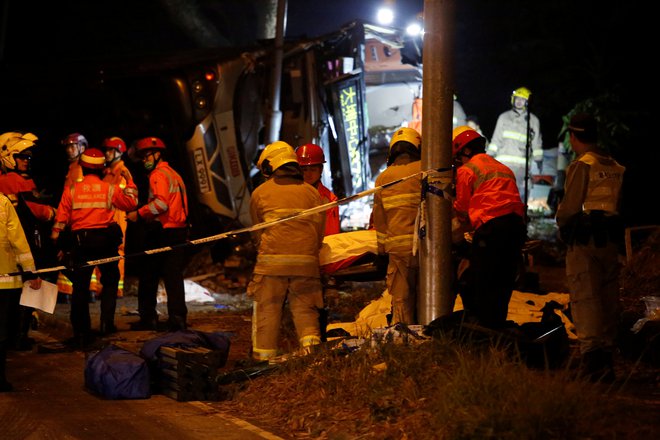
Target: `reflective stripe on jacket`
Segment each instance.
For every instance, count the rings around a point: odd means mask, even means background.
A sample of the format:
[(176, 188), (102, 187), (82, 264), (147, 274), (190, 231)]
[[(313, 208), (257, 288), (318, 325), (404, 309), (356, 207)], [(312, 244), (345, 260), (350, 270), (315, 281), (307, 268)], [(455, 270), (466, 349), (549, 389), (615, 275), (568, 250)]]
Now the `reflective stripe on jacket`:
[(123, 191), (116, 185), (103, 182), (97, 175), (87, 174), (82, 181), (76, 183), (63, 192), (56, 214), (53, 230), (62, 231), (67, 225), (71, 225), (71, 230), (90, 229), (107, 227), (114, 222), (115, 208), (125, 211), (133, 210), (137, 205), (137, 188), (133, 182), (129, 182)]
[[(12, 273), (18, 271), (19, 265), (23, 270), (28, 271), (35, 270), (35, 265), (33, 257), (18, 216), (11, 202), (5, 195), (0, 193), (0, 274)], [(12, 289), (22, 287), (23, 281), (20, 275), (8, 276), (0, 277), (0, 289)]]
[[(506, 165), (525, 165), (525, 153), (527, 138), (527, 111), (519, 112), (512, 109), (501, 114), (498, 118), (494, 132), (490, 143), (488, 147), (488, 153)], [(530, 160), (537, 161), (543, 161), (542, 138), (539, 119), (534, 114), (530, 114), (530, 119), (531, 153)]]
[(476, 229), (491, 219), (513, 213), (523, 216), (524, 208), (516, 183), (514, 174), (510, 169), (487, 154), (482, 153), (472, 157), (469, 162), (458, 168), (456, 180), (456, 199), (453, 206), (459, 215), (467, 213), (471, 224)]
[[(379, 253), (392, 253), (402, 255), (408, 255), (412, 254), (415, 221), (421, 200), (421, 175), (376, 192), (374, 197), (373, 220), (377, 235), (378, 249)], [(412, 162), (404, 163), (395, 162), (384, 170), (377, 178), (375, 183), (377, 187), (420, 172), (421, 168), (421, 161), (417, 160)]]
[(149, 175), (149, 192), (148, 203), (140, 208), (138, 212), (141, 217), (147, 220), (151, 220), (155, 219), (161, 223), (164, 228), (182, 228), (187, 226), (187, 220), (188, 210), (186, 190), (185, 184), (179, 174), (170, 167), (166, 161), (161, 160), (151, 172)]
[[(301, 276), (320, 277), (320, 269), (318, 256), (323, 240), (325, 213), (317, 213), (274, 225), (256, 232), (255, 237), (258, 241), (258, 256), (254, 270), (255, 274), (287, 276)], [(250, 207), (253, 224), (280, 219), (320, 205), (321, 199), (318, 191), (312, 186), (282, 170), (277, 170), (273, 176), (255, 189), (252, 195)]]
[(595, 210), (605, 211), (606, 213), (613, 214), (618, 213), (618, 202), (621, 190), (625, 168), (610, 157), (598, 154), (594, 152), (587, 152), (577, 159), (578, 160), (589, 165), (589, 181), (585, 199), (582, 208), (584, 212), (589, 212)]

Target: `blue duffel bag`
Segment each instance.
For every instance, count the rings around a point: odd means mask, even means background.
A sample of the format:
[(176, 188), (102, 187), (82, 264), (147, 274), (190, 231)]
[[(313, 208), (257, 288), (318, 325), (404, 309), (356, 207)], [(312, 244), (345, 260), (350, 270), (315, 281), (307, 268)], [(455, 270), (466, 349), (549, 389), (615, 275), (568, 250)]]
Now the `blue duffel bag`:
[(130, 352), (115, 345), (110, 345), (91, 355), (87, 358), (84, 373), (86, 387), (92, 392), (106, 399), (146, 399), (151, 397), (149, 368), (145, 360), (137, 354)]

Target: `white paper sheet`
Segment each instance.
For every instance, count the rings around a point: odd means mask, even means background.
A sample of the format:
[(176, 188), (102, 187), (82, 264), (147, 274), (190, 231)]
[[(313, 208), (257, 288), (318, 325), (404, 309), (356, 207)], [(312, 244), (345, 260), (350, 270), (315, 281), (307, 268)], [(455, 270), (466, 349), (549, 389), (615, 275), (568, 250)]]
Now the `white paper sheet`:
[(20, 304), (24, 306), (36, 308), (51, 314), (54, 312), (57, 300), (58, 292), (57, 285), (43, 280), (42, 279), (41, 288), (37, 290), (33, 289), (29, 286), (29, 282), (25, 282), (23, 288), (20, 300)]

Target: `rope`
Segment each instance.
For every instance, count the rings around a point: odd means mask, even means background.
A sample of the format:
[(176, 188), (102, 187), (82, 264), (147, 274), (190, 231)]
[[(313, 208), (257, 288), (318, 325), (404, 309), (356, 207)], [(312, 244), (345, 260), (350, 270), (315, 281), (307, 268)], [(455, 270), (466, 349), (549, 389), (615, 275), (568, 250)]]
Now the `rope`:
[[(0, 274), (0, 277), (5, 277), (29, 274), (41, 274), (65, 270), (94, 266), (140, 256), (159, 254), (183, 247), (194, 246), (221, 240), (229, 237), (248, 232), (252, 232), (270, 227), (274, 225), (307, 216), (323, 212), (337, 206), (349, 203), (418, 176), (423, 176), (435, 172), (443, 172), (451, 170), (451, 167), (422, 171), (393, 181), (383, 185), (366, 190), (351, 196), (312, 208), (275, 220), (260, 223), (247, 227), (241, 228), (202, 238), (191, 240), (175, 245), (152, 249), (121, 256), (121, 255), (88, 261), (71, 267), (63, 266), (59, 266), (28, 271), (20, 271), (3, 274)], [(436, 191), (432, 191), (431, 194), (436, 194)]]

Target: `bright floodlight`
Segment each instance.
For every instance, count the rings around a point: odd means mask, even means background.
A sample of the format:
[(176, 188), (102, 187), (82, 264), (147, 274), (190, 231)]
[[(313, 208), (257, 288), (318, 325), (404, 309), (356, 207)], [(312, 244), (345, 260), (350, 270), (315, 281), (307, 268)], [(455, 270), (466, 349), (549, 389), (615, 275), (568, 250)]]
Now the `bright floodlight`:
[(394, 18), (394, 14), (391, 8), (380, 8), (377, 13), (377, 17), (378, 23), (384, 25), (388, 25), (392, 23)]
[(411, 36), (416, 36), (420, 35), (422, 30), (421, 26), (417, 23), (414, 23), (409, 25), (406, 29), (407, 34)]

